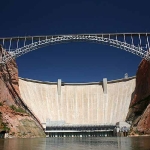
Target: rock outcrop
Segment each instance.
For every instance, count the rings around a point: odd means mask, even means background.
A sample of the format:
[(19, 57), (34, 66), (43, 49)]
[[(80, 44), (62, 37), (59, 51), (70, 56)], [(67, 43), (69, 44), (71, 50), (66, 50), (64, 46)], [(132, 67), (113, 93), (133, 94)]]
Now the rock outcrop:
[(136, 86), (135, 91), (132, 95), (132, 100), (130, 106), (130, 108), (127, 117), (126, 121), (132, 121), (132, 128), (133, 126), (132, 134), (150, 134), (150, 62), (146, 61), (147, 60), (142, 60), (142, 61), (139, 66), (138, 69), (136, 76)]
[[(0, 63), (0, 132), (8, 132), (8, 136), (11, 137), (41, 137), (45, 136), (43, 130), (35, 116), (33, 115), (24, 103), (21, 98), (19, 88), (18, 70), (17, 67), (15, 60), (12, 59), (11, 61), (4, 65)], [(3, 55), (8, 52), (6, 52), (1, 46), (0, 49), (0, 59), (2, 59)]]

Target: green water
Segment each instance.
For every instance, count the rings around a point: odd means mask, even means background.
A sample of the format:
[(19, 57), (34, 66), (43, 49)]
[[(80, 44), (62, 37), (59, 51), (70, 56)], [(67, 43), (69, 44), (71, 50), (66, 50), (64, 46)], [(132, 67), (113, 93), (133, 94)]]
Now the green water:
[(81, 137), (83, 138), (78, 137), (74, 138), (43, 138), (23, 139), (0, 139), (0, 150), (150, 150), (150, 137), (104, 137)]

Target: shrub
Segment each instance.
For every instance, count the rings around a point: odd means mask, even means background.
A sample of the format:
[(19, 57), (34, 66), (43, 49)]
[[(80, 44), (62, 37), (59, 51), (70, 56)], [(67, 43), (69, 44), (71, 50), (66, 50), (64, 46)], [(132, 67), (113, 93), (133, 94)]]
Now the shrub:
[(0, 106), (3, 106), (3, 104), (4, 103), (0, 102)]
[(15, 132), (12, 132), (11, 135), (14, 136), (15, 134)]
[(24, 132), (21, 134), (24, 136), (28, 135)]
[(6, 123), (2, 122), (1, 126), (2, 126), (4, 131), (9, 132), (10, 130), (10, 129), (7, 125)]
[(9, 107), (16, 112), (25, 113), (27, 112), (22, 108), (20, 107), (17, 108), (16, 106), (12, 105)]

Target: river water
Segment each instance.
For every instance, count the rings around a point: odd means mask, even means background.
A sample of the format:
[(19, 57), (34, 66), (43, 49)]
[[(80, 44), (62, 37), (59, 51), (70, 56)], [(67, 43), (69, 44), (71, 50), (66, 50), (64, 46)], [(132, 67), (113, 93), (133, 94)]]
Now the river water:
[(104, 137), (81, 137), (83, 138), (78, 137), (74, 138), (68, 138), (70, 137), (66, 138), (43, 138), (23, 139), (0, 139), (0, 150), (150, 150), (150, 137)]

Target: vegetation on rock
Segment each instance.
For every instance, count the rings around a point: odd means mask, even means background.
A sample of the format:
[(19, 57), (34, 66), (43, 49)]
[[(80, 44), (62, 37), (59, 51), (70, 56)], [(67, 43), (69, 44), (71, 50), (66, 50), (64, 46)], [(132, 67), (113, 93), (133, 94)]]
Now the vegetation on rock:
[(22, 113), (26, 113), (26, 112), (23, 108), (14, 106), (15, 105), (11, 105), (10, 108), (16, 112)]
[(2, 122), (2, 113), (0, 111), (0, 131), (2, 131), (9, 132), (10, 128), (8, 127), (7, 123)]

